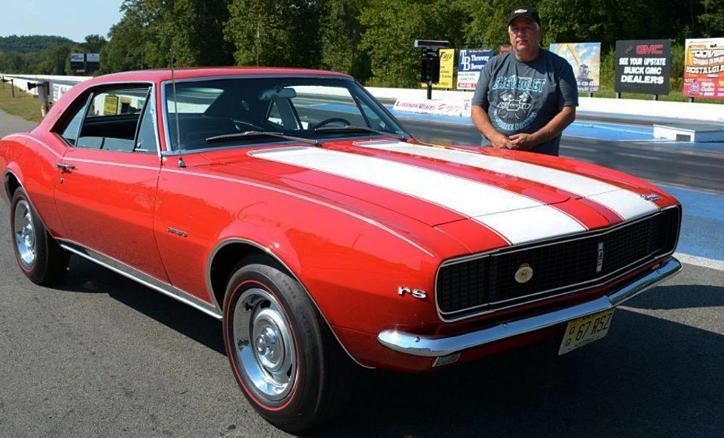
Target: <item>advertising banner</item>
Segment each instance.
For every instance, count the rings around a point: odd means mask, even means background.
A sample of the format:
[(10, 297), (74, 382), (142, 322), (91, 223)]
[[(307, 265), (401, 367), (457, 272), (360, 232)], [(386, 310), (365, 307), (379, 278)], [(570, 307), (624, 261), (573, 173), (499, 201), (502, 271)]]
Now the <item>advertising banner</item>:
[(449, 48), (451, 49), (439, 49), (440, 75), (439, 82), (433, 84), (433, 88), (440, 89), (453, 89), (454, 61), (454, 57), (455, 49)]
[(588, 92), (590, 93), (599, 91), (600, 77), (600, 43), (559, 43), (555, 44), (551, 44), (549, 50), (566, 59), (572, 65), (577, 82), (579, 92)]
[(706, 39), (686, 39), (683, 94), (687, 97), (700, 97), (718, 99), (724, 99), (724, 38), (710, 38)]
[(70, 66), (73, 71), (79, 71), (85, 69), (85, 53), (70, 53)]
[(464, 100), (441, 100), (437, 99), (429, 100), (406, 100), (398, 99), (392, 108), (396, 111), (409, 112), (427, 114), (454, 116), (462, 116), (469, 117), (470, 113), (470, 99)]
[(615, 92), (623, 92), (642, 93), (656, 95), (669, 95), (670, 87), (671, 47), (671, 40), (627, 40), (616, 42), (615, 79)]
[(91, 73), (100, 69), (100, 53), (86, 53), (86, 66), (87, 72)]
[(457, 90), (474, 90), (480, 75), (482, 69), (493, 56), (493, 49), (463, 49), (459, 51), (458, 65)]
[(52, 100), (53, 102), (57, 102), (63, 94), (72, 88), (72, 85), (60, 84), (55, 84), (55, 82), (52, 86)]

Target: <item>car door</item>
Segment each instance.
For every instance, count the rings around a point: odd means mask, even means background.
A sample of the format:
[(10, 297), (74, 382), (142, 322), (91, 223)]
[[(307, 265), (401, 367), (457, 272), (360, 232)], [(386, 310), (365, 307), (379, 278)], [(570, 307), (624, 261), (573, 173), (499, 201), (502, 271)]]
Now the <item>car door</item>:
[(153, 231), (153, 216), (159, 172), (161, 166), (152, 85), (148, 84), (120, 85), (92, 88), (84, 106), (80, 107), (67, 125), (56, 132), (70, 146), (57, 165), (59, 171), (54, 194), (57, 210), (65, 232), (66, 244), (77, 251), (122, 270), (135, 269), (164, 282), (168, 281), (156, 244)]

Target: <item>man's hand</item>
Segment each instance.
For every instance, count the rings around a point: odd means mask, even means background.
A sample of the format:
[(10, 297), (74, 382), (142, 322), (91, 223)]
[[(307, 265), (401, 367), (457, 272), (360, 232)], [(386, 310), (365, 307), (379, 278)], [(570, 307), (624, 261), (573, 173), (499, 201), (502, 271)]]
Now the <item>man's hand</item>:
[(510, 138), (500, 133), (496, 132), (496, 135), (493, 135), (492, 138), (489, 138), (492, 146), (497, 149), (513, 149), (513, 144)]
[(514, 149), (518, 150), (527, 151), (531, 150), (537, 143), (535, 139), (533, 134), (522, 133), (512, 134), (509, 138), (510, 142), (510, 149)]

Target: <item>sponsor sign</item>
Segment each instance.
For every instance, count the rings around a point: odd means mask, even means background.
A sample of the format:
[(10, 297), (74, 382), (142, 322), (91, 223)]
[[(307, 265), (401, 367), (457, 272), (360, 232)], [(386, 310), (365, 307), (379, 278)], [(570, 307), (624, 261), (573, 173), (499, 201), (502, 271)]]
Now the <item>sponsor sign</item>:
[(689, 97), (700, 97), (718, 99), (724, 99), (724, 38), (710, 38), (706, 39), (686, 39), (683, 95)]
[(482, 69), (493, 56), (493, 49), (463, 49), (459, 51), (458, 65), (457, 90), (475, 90)]
[(439, 55), (439, 80), (437, 83), (433, 83), (433, 88), (438, 89), (453, 89), (454, 61), (454, 57), (455, 49), (449, 48), (451, 49), (439, 49), (438, 53)]
[(112, 95), (105, 96), (103, 111), (103, 115), (114, 115), (118, 114), (119, 100), (118, 96)]
[(586, 92), (590, 93), (599, 91), (600, 79), (600, 43), (559, 43), (550, 45), (550, 51), (557, 54), (567, 60), (572, 67), (575, 75), (579, 92)]
[(100, 53), (86, 53), (86, 69), (88, 73), (94, 72), (100, 69)]
[(70, 53), (70, 66), (72, 70), (76, 71), (85, 69), (85, 53)]
[(663, 95), (669, 94), (670, 88), (671, 46), (670, 40), (625, 40), (616, 42), (615, 92), (630, 92)]
[(53, 84), (52, 87), (52, 100), (53, 102), (57, 102), (63, 94), (65, 94), (72, 86), (73, 85), (57, 84)]
[(433, 100), (407, 101), (398, 99), (392, 108), (397, 111), (430, 114), (456, 116), (469, 116), (470, 112), (470, 99), (461, 100), (459, 101), (441, 100), (431, 99)]

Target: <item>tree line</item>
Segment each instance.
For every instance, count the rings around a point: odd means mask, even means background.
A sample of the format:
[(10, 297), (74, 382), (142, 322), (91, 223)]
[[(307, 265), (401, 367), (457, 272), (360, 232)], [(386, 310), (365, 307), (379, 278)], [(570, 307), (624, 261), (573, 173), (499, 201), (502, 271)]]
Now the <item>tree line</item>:
[[(93, 34), (80, 46), (68, 44), (48, 48), (45, 62), (32, 62), (33, 53), (0, 52), (0, 71), (12, 73), (22, 68), (24, 73), (58, 74), (60, 66), (67, 72), (69, 65), (61, 62), (61, 55), (98, 43), (101, 55), (101, 73), (169, 66), (173, 57), (176, 67), (231, 65), (289, 66), (327, 69), (349, 73), (368, 86), (419, 87), (419, 50), (412, 47), (415, 39), (449, 40), (453, 48), (496, 48), (509, 42), (506, 30), (508, 13), (520, 4), (520, 0), (124, 0), (121, 6), (122, 17), (110, 30), (106, 39)], [(613, 80), (613, 53), (616, 40), (641, 39), (672, 39), (672, 58), (683, 52), (685, 39), (724, 36), (724, 0), (540, 0), (529, 2), (538, 8), (544, 30), (543, 47), (555, 42), (600, 42), (602, 46), (602, 83)], [(26, 65), (17, 65), (23, 56), (28, 57)], [(673, 78), (684, 73), (672, 69)], [(15, 56), (15, 64), (6, 60)]]

